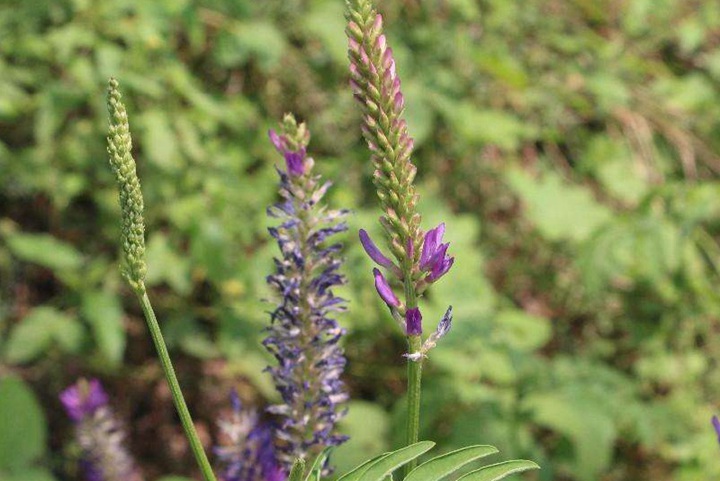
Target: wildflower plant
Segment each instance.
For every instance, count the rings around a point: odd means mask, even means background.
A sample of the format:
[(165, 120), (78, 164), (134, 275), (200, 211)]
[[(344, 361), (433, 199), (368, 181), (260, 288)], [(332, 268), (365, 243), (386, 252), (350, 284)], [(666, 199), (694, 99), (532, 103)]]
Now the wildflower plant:
[(339, 341), (344, 332), (333, 316), (345, 309), (344, 301), (333, 293), (333, 288), (346, 282), (339, 272), (342, 260), (339, 256), (341, 244), (331, 241), (335, 235), (348, 229), (343, 219), (348, 211), (328, 209), (321, 201), (331, 184), (313, 173), (314, 160), (306, 153), (310, 134), (305, 124), (298, 124), (292, 115), (286, 115), (279, 133), (271, 129), (269, 136), (276, 149), (283, 157), (284, 165), (277, 169), (280, 180), (280, 201), (268, 209), (268, 215), (281, 223), (268, 229), (271, 235), (277, 242), (282, 256), (275, 259), (275, 272), (266, 278), (279, 301), (272, 314), (268, 334), (263, 343), (279, 363), (269, 369), (282, 400), (281, 404), (271, 406), (268, 410), (281, 418), (277, 433), (281, 462), (288, 471), (295, 459), (318, 455), (324, 448), (341, 444), (347, 438), (336, 433), (336, 423), (346, 412), (340, 405), (349, 399), (341, 378), (346, 362)]
[[(336, 235), (348, 229), (344, 219), (349, 211), (329, 209), (322, 201), (330, 185), (314, 173), (314, 159), (308, 155), (309, 129), (287, 114), (278, 131), (269, 131), (270, 141), (282, 158), (279, 168), (279, 201), (267, 209), (275, 224), (268, 229), (281, 251), (267, 280), (276, 298), (263, 344), (276, 360), (268, 369), (280, 397), (280, 402), (267, 408), (267, 417), (243, 408), (236, 393), (232, 395), (232, 413), (217, 423), (223, 440), (215, 448), (221, 481), (317, 481), (330, 474), (329, 457), (332, 449), (347, 440), (336, 424), (345, 414), (349, 395), (341, 378), (346, 362), (340, 342), (344, 333), (335, 316), (346, 309), (346, 303), (333, 290), (347, 281), (340, 271), (342, 260)], [(452, 306), (429, 334), (424, 327), (420, 302), (427, 289), (447, 274), (454, 262), (449, 243), (444, 242), (445, 223), (423, 232), (414, 183), (416, 168), (411, 159), (414, 144), (402, 114), (405, 103), (393, 54), (383, 30), (383, 21), (370, 0), (347, 0), (347, 10), (351, 89), (363, 112), (363, 132), (375, 169), (373, 178), (382, 210), (383, 243), (379, 247), (364, 229), (359, 230), (359, 241), (376, 266), (371, 273), (378, 294), (407, 339), (408, 391), (406, 446), (369, 460), (340, 477), (340, 481), (384, 481), (402, 467), (405, 481), (437, 481), (471, 462), (497, 452), (493, 446), (470, 446), (434, 458), (417, 467), (417, 459), (435, 446), (432, 441), (419, 441), (419, 428), (422, 367), (429, 353), (452, 328)], [(142, 195), (134, 161), (128, 117), (115, 79), (110, 80), (108, 94), (110, 121), (107, 152), (118, 183), (122, 222), (122, 273), (138, 297), (181, 422), (205, 481), (217, 480), (193, 424), (144, 284), (146, 270)], [(122, 434), (107, 407), (108, 397), (96, 381), (81, 382), (62, 393), (62, 401), (75, 423), (88, 467), (88, 481), (141, 480), (124, 446)], [(464, 481), (499, 480), (511, 474), (537, 468), (531, 461), (515, 460), (478, 468), (458, 478)], [(97, 433), (106, 433), (105, 439), (90, 442)]]

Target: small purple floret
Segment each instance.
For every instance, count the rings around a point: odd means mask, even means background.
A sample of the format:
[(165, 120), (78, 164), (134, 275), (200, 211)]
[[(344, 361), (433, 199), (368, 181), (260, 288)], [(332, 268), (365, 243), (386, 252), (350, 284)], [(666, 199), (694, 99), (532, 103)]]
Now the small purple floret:
[(59, 397), (68, 415), (73, 421), (78, 422), (91, 415), (98, 409), (108, 404), (109, 400), (108, 396), (97, 379), (92, 379), (89, 381), (81, 381), (69, 387), (61, 393)]
[(271, 141), (278, 152), (284, 156), (288, 173), (294, 176), (300, 176), (304, 174), (306, 169), (306, 148), (301, 148), (300, 150), (296, 151), (289, 149), (287, 140), (284, 136), (278, 135), (276, 131), (272, 130), (269, 130), (268, 135)]
[(412, 308), (407, 310), (406, 315), (406, 334), (409, 336), (418, 336), (422, 334), (422, 316), (419, 308)]
[(387, 281), (378, 268), (374, 268), (373, 272), (375, 280), (375, 286), (378, 293), (385, 303), (393, 307), (399, 307), (400, 303), (399, 299), (397, 297), (392, 290)]
[(369, 235), (364, 229), (359, 229), (359, 235), (361, 243), (368, 256), (379, 265), (389, 268), (393, 265), (392, 261), (385, 256), (383, 254), (375, 244), (372, 240)]
[(720, 420), (717, 416), (713, 416), (712, 419), (712, 423), (718, 438), (718, 443), (720, 443)]
[(447, 273), (454, 263), (454, 258), (447, 255), (447, 251), (449, 247), (449, 243), (442, 244), (442, 240), (445, 230), (445, 224), (441, 223), (438, 227), (430, 230), (425, 234), (420, 260), (420, 269), (430, 273), (426, 278), (429, 282), (435, 281)]

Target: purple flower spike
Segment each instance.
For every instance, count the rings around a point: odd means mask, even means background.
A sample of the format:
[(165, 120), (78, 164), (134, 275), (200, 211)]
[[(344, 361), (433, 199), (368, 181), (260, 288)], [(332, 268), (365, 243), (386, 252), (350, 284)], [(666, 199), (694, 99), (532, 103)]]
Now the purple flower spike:
[(713, 416), (712, 419), (712, 423), (718, 438), (718, 443), (720, 443), (720, 420), (717, 416)]
[(231, 402), (233, 410), (231, 416), (219, 420), (218, 425), (224, 442), (214, 449), (222, 467), (221, 481), (285, 481), (287, 477), (284, 471), (277, 461), (275, 449), (272, 440), (272, 430), (270, 426), (260, 421), (256, 412), (242, 409), (238, 394), (234, 390), (231, 394)]
[(109, 404), (109, 398), (97, 378), (89, 381), (81, 380), (63, 391), (59, 397), (68, 414), (75, 426), (75, 436), (81, 450), (80, 466), (86, 481), (142, 481), (142, 477), (125, 445), (125, 432), (115, 416)]
[(382, 274), (377, 268), (373, 268), (373, 272), (375, 279), (375, 286), (378, 293), (385, 303), (392, 307), (399, 307), (400, 303), (399, 299), (397, 297), (392, 290), (387, 281)]
[(379, 249), (374, 243), (368, 234), (364, 229), (359, 229), (359, 235), (361, 243), (368, 256), (379, 265), (389, 268), (393, 266), (392, 261), (382, 254), (382, 253)]
[[(347, 211), (329, 209), (323, 198), (331, 184), (313, 173), (313, 159), (305, 152), (311, 135), (305, 125), (297, 123), (293, 116), (285, 115), (279, 135), (270, 132), (270, 138), (287, 161), (287, 172), (280, 169), (279, 202), (268, 209), (268, 215), (277, 220), (277, 224), (269, 228), (269, 233), (277, 242), (279, 250), (274, 271), (266, 280), (275, 294), (275, 302), (263, 344), (276, 360), (268, 369), (281, 399), (279, 403), (268, 408), (268, 412), (276, 415), (277, 425), (247, 430), (245, 440), (236, 446), (239, 452), (246, 448), (254, 451), (252, 459), (241, 453), (241, 463), (228, 462), (228, 467), (237, 466), (236, 470), (224, 476), (223, 481), (282, 481), (296, 458), (311, 459), (326, 447), (341, 445), (347, 438), (337, 432), (336, 424), (346, 414), (342, 404), (349, 398), (341, 377), (346, 361), (339, 342), (345, 331), (338, 323), (336, 314), (345, 310), (345, 301), (334, 293), (335, 289), (346, 282), (340, 271), (342, 263), (339, 253), (342, 246), (333, 240), (335, 235), (348, 229), (343, 219)], [(275, 458), (269, 455), (273, 435), (276, 442)], [(265, 458), (274, 462), (262, 463)]]
[(98, 409), (107, 405), (109, 401), (108, 396), (97, 379), (93, 379), (89, 381), (81, 381), (69, 387), (59, 395), (60, 399), (67, 413), (73, 421), (78, 422), (85, 418), (93, 415)]
[(418, 336), (422, 334), (422, 316), (419, 308), (412, 308), (407, 310), (406, 315), (406, 334), (409, 336)]

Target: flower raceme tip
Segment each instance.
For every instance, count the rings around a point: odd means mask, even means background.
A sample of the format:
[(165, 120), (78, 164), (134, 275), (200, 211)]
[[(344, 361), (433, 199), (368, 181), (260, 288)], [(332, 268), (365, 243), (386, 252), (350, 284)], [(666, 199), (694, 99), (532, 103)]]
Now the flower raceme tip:
[(303, 146), (296, 150), (291, 148), (290, 143), (285, 135), (279, 135), (276, 131), (272, 129), (268, 131), (268, 135), (272, 143), (280, 154), (282, 154), (285, 160), (288, 173), (294, 176), (302, 176), (306, 171), (306, 162), (307, 152)]

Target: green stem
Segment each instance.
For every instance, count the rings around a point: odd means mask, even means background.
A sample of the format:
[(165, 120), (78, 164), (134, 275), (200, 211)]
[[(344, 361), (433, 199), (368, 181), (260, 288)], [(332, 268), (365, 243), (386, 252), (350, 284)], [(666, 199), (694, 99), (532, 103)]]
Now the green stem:
[(156, 317), (147, 294), (142, 284), (135, 289), (142, 307), (147, 323), (167, 381), (170, 388), (175, 406), (194, 455), (202, 473), (205, 481), (217, 481), (199, 438), (183, 396), (164, 340)]
[[(407, 393), (408, 405), (407, 420), (406, 445), (410, 445), (418, 442), (419, 437), (420, 404), (421, 394), (422, 358), (417, 361), (408, 360), (408, 389)], [(411, 353), (420, 351), (422, 343), (421, 336), (409, 336), (408, 339), (409, 352)], [(404, 478), (417, 464), (417, 460), (414, 460), (405, 465)]]
[[(420, 402), (421, 398), (422, 358), (415, 361), (408, 359), (407, 384), (407, 396), (408, 402), (406, 436), (406, 445), (410, 445), (419, 441)], [(417, 308), (417, 295), (412, 277), (412, 259), (407, 258), (404, 267), (404, 287), (406, 304), (406, 309)], [(422, 344), (422, 338), (419, 334), (418, 336), (408, 336), (408, 353), (411, 354), (420, 351)], [(404, 466), (404, 479), (417, 465), (417, 460), (414, 460)]]

